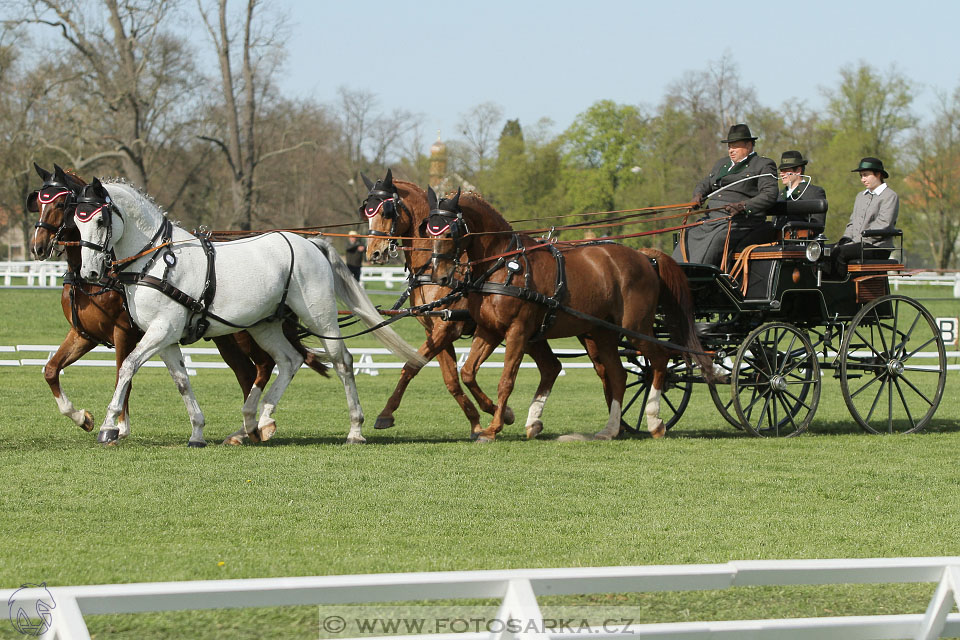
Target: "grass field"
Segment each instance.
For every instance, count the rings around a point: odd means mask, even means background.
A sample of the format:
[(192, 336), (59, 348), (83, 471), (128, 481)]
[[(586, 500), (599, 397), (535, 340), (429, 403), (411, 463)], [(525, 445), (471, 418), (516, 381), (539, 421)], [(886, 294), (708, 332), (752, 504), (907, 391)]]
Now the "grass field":
[[(45, 581), (52, 585), (406, 571), (723, 562), (734, 559), (960, 555), (960, 438), (957, 376), (952, 373), (936, 420), (924, 433), (908, 436), (871, 436), (861, 433), (847, 415), (836, 380), (825, 379), (818, 416), (807, 435), (789, 440), (753, 439), (733, 430), (716, 413), (705, 389), (697, 389), (683, 420), (663, 441), (635, 437), (615, 442), (562, 444), (552, 440), (561, 433), (598, 430), (606, 418), (599, 381), (591, 371), (572, 371), (560, 378), (547, 406), (543, 440), (525, 442), (520, 425), (506, 428), (499, 442), (480, 447), (467, 440), (467, 424), (442, 385), (438, 369), (427, 369), (411, 386), (391, 431), (366, 430), (366, 446), (343, 446), (348, 417), (341, 384), (302, 371), (279, 406), (277, 437), (265, 446), (186, 448), (190, 429), (181, 400), (163, 369), (143, 369), (134, 380), (131, 438), (107, 450), (59, 414), (38, 368), (0, 368), (0, 482), (0, 586)], [(591, 603), (628, 605), (645, 612), (645, 621), (923, 612), (934, 585), (884, 587), (760, 588), (686, 594), (633, 594), (587, 599)], [(282, 608), (87, 618), (94, 637), (317, 638), (318, 617), (315, 607)], [(58, 344), (67, 330), (56, 292), (1, 290), (0, 295), (0, 344)], [(203, 370), (191, 380), (206, 416), (208, 442), (215, 443), (239, 427), (240, 391), (228, 370)], [(112, 368), (73, 368), (61, 380), (69, 397), (101, 419), (112, 392)], [(369, 425), (396, 383), (395, 371), (357, 378)], [(536, 385), (536, 372), (522, 369), (512, 401), (520, 422)], [(959, 315), (956, 300), (929, 303), (935, 315)], [(405, 319), (398, 329), (419, 345), (420, 326)], [(494, 392), (498, 370), (481, 370), (481, 385)], [(2, 622), (0, 638), (22, 637)]]

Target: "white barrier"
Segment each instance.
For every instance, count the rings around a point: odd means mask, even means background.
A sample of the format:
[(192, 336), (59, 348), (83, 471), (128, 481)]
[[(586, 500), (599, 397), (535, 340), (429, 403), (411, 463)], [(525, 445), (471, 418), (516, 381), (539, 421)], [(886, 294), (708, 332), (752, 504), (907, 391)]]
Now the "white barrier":
[[(354, 358), (354, 370), (356, 374), (378, 375), (380, 369), (402, 369), (404, 362), (396, 360), (394, 355), (386, 348), (351, 348), (350, 351)], [(44, 366), (60, 347), (56, 345), (17, 345), (15, 346), (0, 346), (0, 358), (9, 353), (46, 354), (42, 357), (10, 358), (0, 359), (0, 366)], [(181, 347), (185, 365), (190, 375), (196, 375), (199, 369), (225, 369), (229, 366), (219, 359), (219, 352), (216, 348), (194, 347)], [(69, 367), (115, 367), (114, 349), (98, 345), (91, 351), (92, 357), (86, 356), (74, 363)], [(565, 368), (593, 368), (589, 361), (564, 361), (561, 365)], [(462, 367), (469, 352), (469, 347), (459, 347), (455, 349), (458, 356), (458, 368)], [(559, 356), (584, 353), (577, 349), (553, 349)], [(142, 366), (149, 367), (165, 367), (164, 363), (156, 356)], [(488, 361), (481, 364), (481, 368), (502, 368), (502, 361)], [(520, 364), (521, 368), (536, 368), (536, 363), (527, 361)], [(502, 356), (506, 350), (501, 347), (494, 350), (493, 355)], [(441, 366), (436, 360), (432, 360), (425, 365), (432, 368)], [(96, 356), (109, 353), (109, 358)]]
[[(90, 640), (84, 616), (182, 610), (413, 601), (495, 598), (500, 601), (496, 622), (516, 621), (520, 631), (425, 636), (432, 638), (621, 638), (626, 636), (652, 638), (748, 638), (752, 639), (811, 638), (825, 639), (874, 638), (915, 638), (924, 640), (960, 636), (960, 615), (951, 611), (960, 604), (960, 557), (737, 561), (723, 564), (448, 572), (255, 579), (28, 588), (0, 590), (0, 601), (36, 616), (38, 602), (45, 602), (49, 610), (44, 637), (65, 640)], [(547, 624), (537, 598), (541, 596), (716, 590), (734, 587), (883, 583), (933, 583), (938, 584), (924, 614), (907, 614), (643, 624), (624, 620), (617, 625), (592, 621), (585, 627), (556, 629)]]
[[(65, 261), (5, 261), (0, 263), (0, 282), (3, 288), (62, 288), (62, 277), (69, 267)], [(365, 284), (370, 283), (382, 283), (386, 289), (393, 289), (396, 284), (404, 285), (406, 281), (406, 273), (403, 267), (365, 267), (361, 271), (361, 282)]]

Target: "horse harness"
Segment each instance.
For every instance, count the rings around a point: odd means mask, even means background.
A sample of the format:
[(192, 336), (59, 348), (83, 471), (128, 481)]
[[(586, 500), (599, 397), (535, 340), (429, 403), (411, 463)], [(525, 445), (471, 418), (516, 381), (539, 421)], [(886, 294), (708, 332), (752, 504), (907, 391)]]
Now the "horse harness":
[[(195, 236), (203, 249), (207, 260), (206, 278), (199, 298), (195, 298), (170, 283), (168, 279), (171, 269), (175, 267), (177, 259), (171, 248), (173, 231), (173, 223), (165, 217), (154, 235), (135, 256), (151, 254), (138, 274), (123, 271), (135, 260), (124, 262), (113, 261), (115, 275), (111, 280), (127, 286), (140, 285), (155, 289), (188, 309), (191, 313), (186, 323), (185, 334), (180, 340), (180, 344), (190, 344), (202, 338), (210, 327), (210, 319), (236, 329), (245, 329), (249, 325), (238, 325), (210, 311), (216, 294), (215, 248), (210, 233), (199, 233)], [(107, 236), (103, 246), (81, 240), (80, 245), (104, 253), (113, 253), (108, 248), (112, 234), (112, 215), (116, 214), (122, 221), (122, 214), (108, 197), (105, 203), (96, 198), (87, 198), (80, 196), (77, 200), (77, 216), (86, 215), (87, 219), (101, 209), (106, 220)], [(290, 251), (290, 265), (280, 302), (274, 313), (254, 323), (279, 320), (286, 316), (286, 301), (295, 261), (294, 250), (288, 238), (280, 233)], [(165, 265), (161, 279), (148, 273), (162, 254)], [(79, 212), (84, 205), (101, 205), (96, 209), (85, 214)]]

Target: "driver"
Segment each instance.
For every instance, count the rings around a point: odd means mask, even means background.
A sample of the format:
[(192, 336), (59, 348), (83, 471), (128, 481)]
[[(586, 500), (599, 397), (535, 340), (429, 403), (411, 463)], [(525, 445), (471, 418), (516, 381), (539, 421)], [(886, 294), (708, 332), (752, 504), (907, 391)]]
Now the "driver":
[[(722, 266), (725, 245), (731, 251), (753, 230), (765, 221), (765, 213), (778, 198), (777, 169), (774, 160), (758, 155), (754, 150), (755, 139), (746, 124), (734, 124), (729, 130), (727, 138), (720, 141), (728, 145), (728, 155), (716, 163), (708, 176), (694, 187), (693, 199), (699, 207), (709, 196), (708, 207), (723, 209), (708, 212), (700, 219), (709, 222), (684, 230), (672, 255), (675, 260), (683, 262), (707, 263)], [(730, 232), (729, 243), (727, 239), (728, 225)]]

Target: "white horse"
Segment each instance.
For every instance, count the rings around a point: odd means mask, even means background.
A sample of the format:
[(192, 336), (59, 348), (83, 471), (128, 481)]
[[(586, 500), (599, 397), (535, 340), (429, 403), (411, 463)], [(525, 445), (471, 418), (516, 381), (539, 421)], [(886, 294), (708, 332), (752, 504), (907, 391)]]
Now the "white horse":
[[(254, 386), (242, 408), (244, 428), (232, 438), (245, 435), (256, 441), (269, 439), (276, 429), (273, 414), (281, 396), (304, 360), (284, 336), (278, 318), (287, 306), (307, 329), (323, 338), (324, 349), (345, 388), (350, 419), (347, 443), (364, 443), (361, 428), (364, 419), (357, 392), (350, 354), (340, 339), (335, 295), (368, 326), (379, 324), (381, 316), (330, 244), (322, 239), (308, 240), (293, 233), (271, 233), (231, 242), (217, 243), (211, 260), (216, 272), (208, 270), (208, 251), (198, 237), (170, 223), (154, 201), (132, 185), (119, 181), (102, 184), (96, 178), (79, 197), (75, 217), (81, 237), (82, 277), (96, 281), (111, 270), (111, 249), (118, 261), (143, 254), (122, 268), (130, 315), (145, 335), (121, 366), (117, 386), (98, 435), (98, 443), (112, 443), (119, 437), (116, 420), (132, 377), (144, 362), (159, 352), (186, 405), (192, 427), (189, 446), (205, 446), (203, 435), (204, 419), (191, 388), (178, 341), (228, 334), (246, 327), (257, 343), (275, 359), (280, 373), (264, 396), (258, 423), (255, 419), (262, 391)], [(373, 334), (396, 355), (422, 366), (422, 358), (389, 327), (382, 327)], [(215, 295), (208, 300), (208, 282), (215, 281)]]

